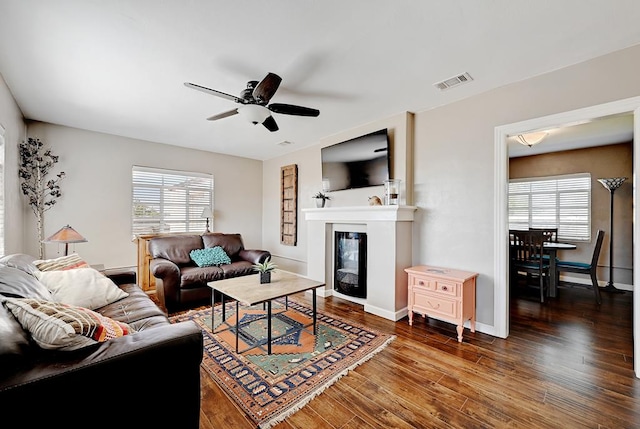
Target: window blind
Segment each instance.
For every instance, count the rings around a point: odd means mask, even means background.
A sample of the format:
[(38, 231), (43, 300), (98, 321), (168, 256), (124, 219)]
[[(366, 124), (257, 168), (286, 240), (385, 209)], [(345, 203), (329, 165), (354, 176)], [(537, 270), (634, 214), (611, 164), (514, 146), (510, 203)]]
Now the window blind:
[[(204, 208), (210, 207), (213, 213), (213, 201), (214, 181), (212, 175), (200, 173), (158, 169), (146, 167), (132, 166), (132, 231), (133, 235), (157, 233), (190, 232), (204, 232), (206, 225), (206, 219), (201, 217)], [(212, 230), (213, 224), (210, 218), (210, 225)]]
[(510, 229), (547, 228), (558, 228), (558, 238), (570, 241), (590, 241), (591, 223), (591, 175), (586, 173), (538, 178), (514, 179), (509, 182), (508, 212)]
[(5, 232), (4, 228), (5, 206), (4, 184), (5, 178), (5, 155), (4, 128), (0, 125), (0, 255), (5, 255)]

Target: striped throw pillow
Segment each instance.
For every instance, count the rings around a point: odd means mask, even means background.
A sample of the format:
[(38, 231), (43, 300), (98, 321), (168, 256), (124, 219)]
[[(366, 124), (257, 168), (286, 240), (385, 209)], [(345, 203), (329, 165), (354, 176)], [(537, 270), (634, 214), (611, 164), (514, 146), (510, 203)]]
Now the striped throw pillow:
[(34, 261), (34, 265), (41, 271), (50, 271), (67, 270), (79, 268), (88, 268), (89, 266), (79, 255), (74, 253), (70, 255), (52, 259), (42, 260), (38, 260)]
[(74, 350), (127, 335), (134, 332), (132, 328), (126, 324), (107, 317), (86, 308), (61, 303), (29, 298), (7, 298), (3, 303), (39, 346), (46, 349), (67, 350)]

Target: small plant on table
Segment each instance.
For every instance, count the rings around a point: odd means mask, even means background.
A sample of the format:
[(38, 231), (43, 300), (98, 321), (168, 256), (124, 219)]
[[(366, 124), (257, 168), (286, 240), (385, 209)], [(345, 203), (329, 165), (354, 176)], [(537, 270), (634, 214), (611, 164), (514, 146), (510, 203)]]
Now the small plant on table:
[(271, 257), (267, 257), (263, 262), (254, 264), (253, 269), (259, 273), (260, 277), (260, 283), (262, 284), (266, 283), (270, 283), (271, 277), (271, 272), (277, 268), (277, 265), (271, 261)]

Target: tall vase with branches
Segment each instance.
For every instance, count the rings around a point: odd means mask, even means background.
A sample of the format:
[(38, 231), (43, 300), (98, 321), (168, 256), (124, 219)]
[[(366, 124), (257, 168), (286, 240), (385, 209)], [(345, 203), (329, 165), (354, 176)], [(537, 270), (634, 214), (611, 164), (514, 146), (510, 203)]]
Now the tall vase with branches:
[(50, 171), (60, 158), (52, 154), (51, 149), (47, 147), (39, 139), (29, 138), (19, 145), (19, 154), (20, 158), (19, 175), (22, 193), (28, 198), (28, 202), (36, 218), (39, 247), (39, 258), (44, 259), (44, 213), (55, 205), (61, 194), (59, 182), (66, 176), (64, 172), (58, 173), (55, 178), (47, 179)]

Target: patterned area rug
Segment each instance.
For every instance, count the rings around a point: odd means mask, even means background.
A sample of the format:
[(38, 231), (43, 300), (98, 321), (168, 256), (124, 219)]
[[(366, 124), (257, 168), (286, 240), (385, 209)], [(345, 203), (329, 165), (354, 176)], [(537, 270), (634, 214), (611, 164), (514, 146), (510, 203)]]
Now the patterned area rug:
[(312, 309), (289, 298), (288, 309), (284, 308), (284, 301), (273, 302), (272, 335), (281, 337), (272, 343), (272, 354), (268, 356), (262, 348), (266, 342), (266, 322), (262, 305), (250, 307), (239, 307), (240, 326), (239, 345), (240, 354), (235, 353), (235, 332), (237, 320), (235, 303), (228, 303), (226, 309), (226, 323), (222, 324), (222, 313), (220, 304), (215, 307), (216, 334), (211, 334), (211, 309), (194, 310), (171, 317), (172, 322), (194, 320), (202, 327), (204, 335), (204, 349), (203, 366), (211, 376), (260, 428), (269, 428), (294, 413), (352, 369), (371, 358), (393, 340), (394, 336), (356, 325), (329, 314), (317, 313), (317, 335), (313, 335), (312, 322)]

